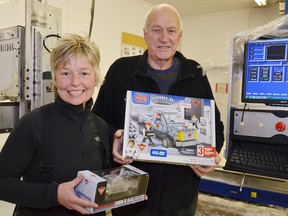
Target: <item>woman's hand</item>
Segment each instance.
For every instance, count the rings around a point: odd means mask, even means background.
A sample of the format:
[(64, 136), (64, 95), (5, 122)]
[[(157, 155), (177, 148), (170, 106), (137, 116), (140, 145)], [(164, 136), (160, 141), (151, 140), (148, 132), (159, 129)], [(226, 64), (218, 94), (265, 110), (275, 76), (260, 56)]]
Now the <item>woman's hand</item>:
[(74, 191), (74, 188), (82, 181), (84, 177), (83, 175), (79, 175), (78, 177), (71, 181), (60, 184), (59, 183), (58, 190), (58, 200), (59, 204), (65, 207), (70, 210), (74, 210), (77, 211), (82, 214), (92, 214), (85, 208), (97, 208), (98, 206), (96, 203), (82, 199), (77, 196)]

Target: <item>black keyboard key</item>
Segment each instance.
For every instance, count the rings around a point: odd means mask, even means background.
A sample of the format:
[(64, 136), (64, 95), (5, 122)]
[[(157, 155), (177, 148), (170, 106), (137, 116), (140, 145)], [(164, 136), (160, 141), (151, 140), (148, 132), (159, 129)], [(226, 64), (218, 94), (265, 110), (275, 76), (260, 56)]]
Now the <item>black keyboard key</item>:
[(261, 169), (271, 170), (271, 166), (267, 165), (265, 165), (258, 163), (247, 163), (247, 166), (252, 167), (258, 168)]

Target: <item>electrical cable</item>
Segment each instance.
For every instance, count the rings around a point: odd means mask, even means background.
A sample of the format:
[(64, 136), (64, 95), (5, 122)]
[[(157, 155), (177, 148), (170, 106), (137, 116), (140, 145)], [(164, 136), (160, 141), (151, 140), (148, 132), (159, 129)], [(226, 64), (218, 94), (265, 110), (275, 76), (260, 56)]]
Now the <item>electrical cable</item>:
[(91, 35), (93, 27), (94, 16), (95, 8), (95, 0), (92, 0), (91, 9), (91, 13), (90, 11), (91, 16), (90, 23), (89, 33), (89, 37), (90, 39)]
[(50, 34), (46, 36), (45, 37), (43, 40), (43, 45), (46, 50), (50, 53), (52, 52), (47, 48), (46, 43), (45, 41), (47, 41), (45, 40), (51, 37), (55, 37), (60, 38), (62, 37), (56, 34)]
[(247, 104), (246, 102), (244, 105), (244, 106), (241, 118), (241, 124), (243, 122), (244, 118), (244, 114)]

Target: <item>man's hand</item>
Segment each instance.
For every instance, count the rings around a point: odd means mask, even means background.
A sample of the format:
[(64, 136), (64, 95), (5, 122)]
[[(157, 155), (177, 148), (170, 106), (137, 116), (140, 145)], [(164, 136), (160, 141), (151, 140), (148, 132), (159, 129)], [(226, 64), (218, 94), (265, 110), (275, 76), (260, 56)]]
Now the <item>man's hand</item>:
[(132, 163), (133, 160), (126, 158), (125, 159), (122, 155), (123, 141), (123, 132), (125, 132), (121, 129), (120, 129), (116, 131), (114, 135), (113, 148), (112, 152), (114, 161), (117, 163), (122, 165)]
[[(215, 166), (208, 166), (196, 165), (192, 165), (190, 166), (197, 176), (201, 177), (208, 174), (209, 173), (214, 171), (215, 170)], [(219, 162), (220, 164), (221, 158), (217, 152), (217, 154), (215, 158), (215, 162), (218, 166)]]
[(98, 206), (96, 203), (88, 201), (85, 200), (80, 198), (75, 194), (74, 189), (83, 179), (84, 175), (79, 175), (78, 177), (73, 180), (72, 181), (63, 183), (58, 186), (58, 200), (59, 204), (71, 210), (75, 210), (82, 214), (92, 214), (84, 207), (93, 208), (97, 208)]

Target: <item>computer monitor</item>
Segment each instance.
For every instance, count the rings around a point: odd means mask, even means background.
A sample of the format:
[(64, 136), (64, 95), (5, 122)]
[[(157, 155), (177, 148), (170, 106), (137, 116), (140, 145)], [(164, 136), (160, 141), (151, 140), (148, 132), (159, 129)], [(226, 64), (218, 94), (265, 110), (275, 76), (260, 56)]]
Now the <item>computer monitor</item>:
[(246, 103), (262, 103), (267, 105), (282, 106), (288, 106), (288, 38), (272, 38), (267, 39), (261, 39), (252, 41), (248, 41), (245, 45), (244, 54), (244, 65), (241, 102)]

